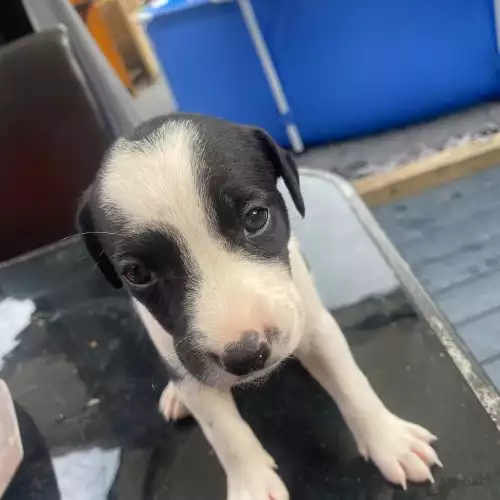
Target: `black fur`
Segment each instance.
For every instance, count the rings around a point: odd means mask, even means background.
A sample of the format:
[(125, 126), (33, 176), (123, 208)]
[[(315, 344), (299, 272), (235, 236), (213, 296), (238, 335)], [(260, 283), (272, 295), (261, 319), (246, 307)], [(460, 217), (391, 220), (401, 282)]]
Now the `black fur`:
[(102, 239), (102, 235), (98, 234), (103, 229), (97, 229), (92, 212), (94, 190), (91, 186), (83, 195), (78, 211), (76, 223), (78, 230), (89, 253), (105, 277), (112, 286), (116, 288), (122, 288), (122, 283), (112, 264), (103, 248), (101, 243)]

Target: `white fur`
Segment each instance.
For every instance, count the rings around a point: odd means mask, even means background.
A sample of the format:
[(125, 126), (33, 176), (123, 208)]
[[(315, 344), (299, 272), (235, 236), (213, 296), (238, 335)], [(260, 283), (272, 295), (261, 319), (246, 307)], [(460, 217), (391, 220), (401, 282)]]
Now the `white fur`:
[(166, 421), (175, 421), (183, 419), (190, 415), (190, 411), (183, 402), (179, 394), (177, 384), (170, 381), (162, 393), (159, 404), (159, 409)]
[(273, 459), (264, 449), (248, 425), (239, 414), (230, 391), (221, 391), (200, 385), (191, 379), (183, 381), (178, 388), (178, 394), (197, 420), (205, 436), (213, 448), (226, 473), (227, 481), (227, 500), (288, 500), (289, 496), (286, 488), (275, 471), (276, 465)]
[(101, 173), (100, 188), (104, 207), (116, 208), (126, 215), (127, 222), (130, 228), (138, 230), (147, 227), (162, 229), (170, 224), (175, 227), (183, 227), (185, 232), (193, 239), (206, 237), (207, 217), (194, 181), (195, 173), (202, 167), (199, 157), (196, 153), (197, 131), (188, 121), (179, 123), (167, 123), (157, 130), (148, 141), (133, 142), (122, 139), (117, 142), (110, 153)]

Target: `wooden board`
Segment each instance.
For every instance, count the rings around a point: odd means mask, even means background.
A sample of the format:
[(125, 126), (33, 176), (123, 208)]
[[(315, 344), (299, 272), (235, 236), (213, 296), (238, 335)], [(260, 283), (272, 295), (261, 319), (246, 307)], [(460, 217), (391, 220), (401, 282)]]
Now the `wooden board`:
[(70, 0), (81, 16), (92, 36), (126, 88), (132, 90), (133, 86), (132, 81), (122, 58), (110, 33), (106, 24), (103, 20), (101, 13), (96, 5), (88, 1), (76, 0)]
[(401, 167), (395, 170), (377, 174), (355, 181), (353, 186), (368, 205), (380, 205), (392, 202), (399, 199), (416, 194), (425, 190), (488, 168), (500, 162), (500, 134), (495, 134), (486, 139), (476, 141), (450, 149), (445, 150), (436, 154)]
[(103, 16), (124, 60), (130, 74), (137, 76), (146, 77), (150, 82), (155, 80), (159, 75), (160, 71), (158, 62), (149, 40), (142, 26), (136, 19), (135, 13), (137, 8), (136, 2), (121, 0), (100, 0), (98, 4)]
[(150, 41), (143, 27), (137, 19), (135, 12), (126, 12), (124, 9), (124, 14), (126, 17), (130, 36), (133, 40), (137, 48), (138, 53), (143, 65), (151, 80), (154, 81), (159, 76), (160, 70), (159, 63)]

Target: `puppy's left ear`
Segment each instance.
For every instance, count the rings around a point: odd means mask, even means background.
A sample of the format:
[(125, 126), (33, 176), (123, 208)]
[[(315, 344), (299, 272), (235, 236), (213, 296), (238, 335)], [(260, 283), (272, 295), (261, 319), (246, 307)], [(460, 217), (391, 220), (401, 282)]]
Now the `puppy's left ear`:
[(297, 209), (301, 216), (305, 217), (305, 206), (300, 187), (299, 175), (297, 166), (291, 154), (282, 148), (262, 129), (254, 129), (255, 134), (261, 143), (267, 156), (269, 157), (275, 169), (277, 177), (282, 177), (286, 186)]
[(109, 283), (115, 288), (121, 288), (123, 285), (111, 262), (105, 252), (102, 246), (98, 235), (96, 231), (90, 207), (91, 187), (84, 194), (79, 205), (76, 218), (76, 223), (78, 230), (81, 235), (87, 250)]

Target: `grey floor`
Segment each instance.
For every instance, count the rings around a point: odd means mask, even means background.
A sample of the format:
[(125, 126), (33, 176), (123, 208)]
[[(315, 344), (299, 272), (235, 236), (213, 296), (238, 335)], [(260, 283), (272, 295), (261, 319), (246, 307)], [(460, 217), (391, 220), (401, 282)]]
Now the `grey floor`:
[(176, 107), (175, 99), (166, 79), (161, 75), (155, 82), (140, 90), (134, 98), (134, 102), (137, 113), (143, 122), (156, 116), (169, 113), (175, 111)]
[(455, 327), (458, 333), (500, 390), (500, 166), (491, 169), (427, 191), (422, 194), (388, 205), (374, 209), (375, 216), (411, 267), (413, 271)]

